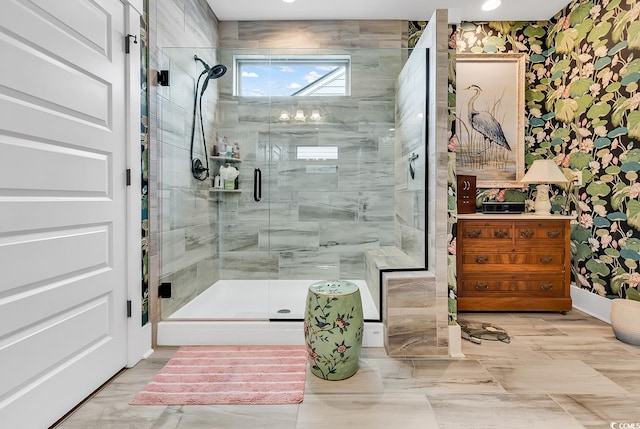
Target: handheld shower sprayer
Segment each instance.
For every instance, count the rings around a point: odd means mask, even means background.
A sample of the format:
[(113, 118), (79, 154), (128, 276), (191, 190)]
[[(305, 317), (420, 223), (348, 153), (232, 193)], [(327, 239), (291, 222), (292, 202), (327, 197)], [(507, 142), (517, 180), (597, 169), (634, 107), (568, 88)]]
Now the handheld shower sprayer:
[(209, 80), (213, 79), (217, 79), (223, 76), (227, 72), (227, 67), (223, 65), (219, 64), (212, 67), (208, 70), (206, 79), (203, 83), (200, 95), (201, 96), (203, 95), (208, 85)]
[[(191, 169), (193, 177), (201, 181), (206, 180), (209, 175), (209, 167), (204, 128), (204, 124), (202, 116), (202, 98), (210, 80), (222, 77), (227, 72), (227, 67), (221, 64), (215, 65), (211, 67), (203, 60), (194, 54), (194, 61), (202, 63), (204, 70), (200, 74), (197, 80), (194, 95), (193, 122), (192, 126), (190, 155), (191, 159)], [(200, 112), (199, 116), (206, 167), (203, 164), (201, 160), (193, 157), (193, 148), (195, 132), (196, 115), (198, 104), (200, 108)], [(201, 89), (199, 92), (200, 81), (206, 75)]]

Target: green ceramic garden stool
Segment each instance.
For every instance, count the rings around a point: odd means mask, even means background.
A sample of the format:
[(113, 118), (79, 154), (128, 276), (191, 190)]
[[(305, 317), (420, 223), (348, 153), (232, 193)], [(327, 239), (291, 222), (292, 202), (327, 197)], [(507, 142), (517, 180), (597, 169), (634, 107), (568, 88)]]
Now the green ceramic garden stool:
[(364, 325), (361, 296), (358, 286), (352, 282), (335, 280), (318, 282), (311, 285), (308, 290), (304, 326), (304, 332), (311, 370), (314, 375), (325, 380), (341, 380), (353, 376), (357, 371), (362, 342)]

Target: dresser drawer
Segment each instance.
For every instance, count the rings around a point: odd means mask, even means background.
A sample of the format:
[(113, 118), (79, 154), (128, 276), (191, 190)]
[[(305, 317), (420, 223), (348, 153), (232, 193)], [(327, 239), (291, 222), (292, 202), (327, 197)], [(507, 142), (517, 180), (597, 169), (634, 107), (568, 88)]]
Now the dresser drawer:
[(464, 252), (461, 256), (462, 267), (463, 271), (492, 270), (503, 270), (508, 267), (494, 266), (497, 265), (521, 266), (513, 268), (521, 271), (528, 269), (555, 267), (564, 268), (564, 253), (562, 248), (553, 248), (548, 251), (523, 253), (519, 252), (501, 252), (491, 248), (471, 249), (465, 247)]
[(458, 286), (462, 286), (462, 295), (466, 297), (483, 296), (493, 296), (497, 297), (514, 296), (522, 295), (525, 300), (527, 296), (536, 297), (558, 297), (563, 296), (565, 289), (564, 279), (562, 275), (545, 277), (537, 277), (517, 276), (520, 278), (497, 278), (494, 276), (479, 277), (475, 279), (460, 279)]
[(461, 222), (461, 226), (458, 232), (469, 245), (475, 241), (485, 242), (488, 240), (494, 240), (507, 242), (511, 242), (513, 239), (513, 222), (503, 221), (484, 222), (478, 221), (466, 221)]
[(528, 221), (524, 222), (516, 222), (514, 228), (515, 228), (514, 235), (516, 244), (523, 242), (529, 242), (533, 241), (542, 242), (546, 245), (554, 245), (563, 244), (565, 239), (565, 225), (563, 222), (553, 221), (548, 221), (544, 222), (540, 221)]

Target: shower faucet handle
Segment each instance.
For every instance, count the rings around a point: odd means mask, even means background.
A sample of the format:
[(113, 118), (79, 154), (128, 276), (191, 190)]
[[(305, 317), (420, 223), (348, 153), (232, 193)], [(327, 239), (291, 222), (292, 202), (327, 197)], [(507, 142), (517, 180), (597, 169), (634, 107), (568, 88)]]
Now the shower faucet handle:
[[(192, 173), (194, 177), (195, 178), (202, 181), (206, 179), (209, 175), (209, 168), (203, 166), (202, 162), (199, 158), (196, 158), (192, 159)], [(206, 171), (206, 176), (205, 174), (203, 178), (203, 173), (205, 173)]]

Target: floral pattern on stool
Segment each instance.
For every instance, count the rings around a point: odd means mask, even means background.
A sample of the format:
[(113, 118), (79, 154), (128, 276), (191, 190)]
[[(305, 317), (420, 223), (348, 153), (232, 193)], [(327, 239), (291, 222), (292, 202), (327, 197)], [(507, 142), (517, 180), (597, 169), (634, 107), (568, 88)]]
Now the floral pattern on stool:
[(364, 324), (361, 297), (358, 286), (352, 282), (344, 281), (323, 281), (312, 284), (309, 288), (305, 313), (304, 332), (311, 370), (314, 375), (325, 380), (341, 380), (353, 376), (358, 370), (358, 364), (362, 343)]

